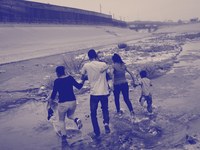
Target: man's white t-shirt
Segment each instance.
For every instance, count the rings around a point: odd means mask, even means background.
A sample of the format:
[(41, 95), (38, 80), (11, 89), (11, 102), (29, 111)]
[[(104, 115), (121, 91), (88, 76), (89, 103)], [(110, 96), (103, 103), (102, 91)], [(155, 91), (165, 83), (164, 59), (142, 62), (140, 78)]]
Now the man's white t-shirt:
[(81, 70), (81, 74), (87, 74), (90, 85), (90, 94), (96, 96), (107, 95), (109, 94), (108, 83), (106, 79), (106, 72), (102, 72), (102, 68), (103, 69), (107, 67), (106, 63), (95, 60), (89, 62), (85, 64)]

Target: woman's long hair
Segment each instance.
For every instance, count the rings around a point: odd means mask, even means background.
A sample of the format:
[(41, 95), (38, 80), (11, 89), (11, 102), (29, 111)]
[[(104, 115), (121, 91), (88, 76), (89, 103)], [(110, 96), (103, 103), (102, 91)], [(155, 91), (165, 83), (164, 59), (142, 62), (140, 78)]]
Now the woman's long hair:
[(120, 55), (115, 53), (112, 57), (112, 60), (114, 63), (125, 64), (122, 60), (120, 56)]

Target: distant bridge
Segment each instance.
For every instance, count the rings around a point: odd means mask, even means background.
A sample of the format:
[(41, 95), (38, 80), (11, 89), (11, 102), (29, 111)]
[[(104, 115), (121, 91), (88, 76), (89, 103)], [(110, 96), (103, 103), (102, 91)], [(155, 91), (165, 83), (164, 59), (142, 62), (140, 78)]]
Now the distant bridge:
[(129, 25), (129, 28), (138, 32), (140, 30), (148, 30), (148, 32), (153, 32), (157, 30), (158, 29), (158, 25), (154, 24), (133, 24)]

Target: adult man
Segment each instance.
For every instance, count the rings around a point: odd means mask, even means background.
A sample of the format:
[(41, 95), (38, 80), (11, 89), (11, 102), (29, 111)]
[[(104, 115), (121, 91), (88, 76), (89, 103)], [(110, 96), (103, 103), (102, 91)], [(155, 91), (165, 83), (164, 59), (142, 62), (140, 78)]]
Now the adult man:
[(92, 49), (88, 51), (88, 56), (90, 61), (84, 65), (81, 71), (82, 75), (87, 75), (90, 85), (90, 103), (91, 119), (95, 135), (95, 137), (99, 137), (100, 135), (100, 130), (97, 118), (97, 113), (98, 103), (100, 102), (102, 107), (103, 119), (103, 120), (105, 131), (107, 134), (110, 133), (109, 122), (108, 100), (109, 91), (109, 87), (108, 82), (106, 79), (106, 72), (102, 72), (101, 70), (107, 67), (106, 63), (104, 62), (99, 62), (97, 54), (94, 49)]

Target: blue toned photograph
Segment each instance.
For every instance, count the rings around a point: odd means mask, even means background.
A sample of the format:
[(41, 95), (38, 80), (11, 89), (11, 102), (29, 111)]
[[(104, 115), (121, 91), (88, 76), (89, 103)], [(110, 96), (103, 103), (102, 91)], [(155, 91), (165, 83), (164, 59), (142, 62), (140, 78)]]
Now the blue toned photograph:
[(0, 150), (196, 150), (200, 149), (200, 101), (198, 93), (200, 92), (200, 0), (195, 0), (0, 0)]

